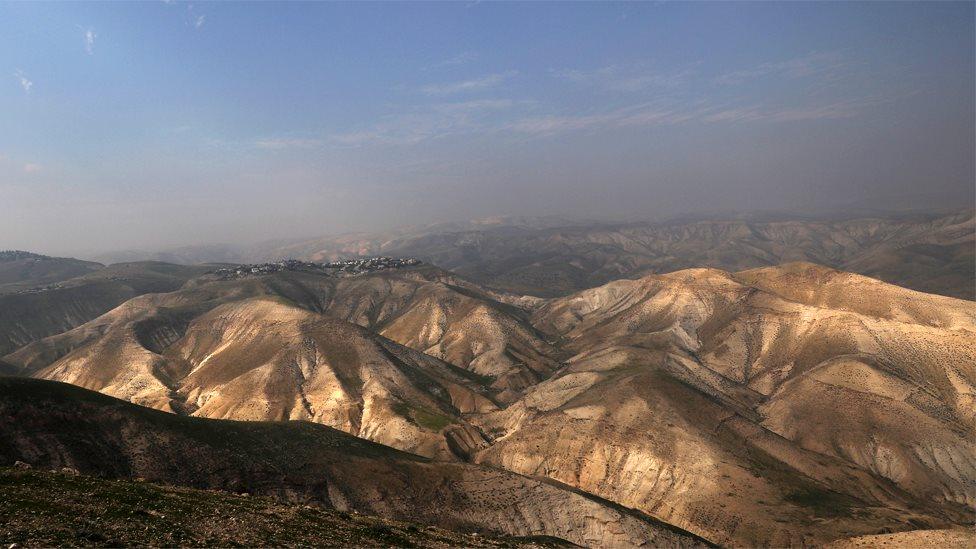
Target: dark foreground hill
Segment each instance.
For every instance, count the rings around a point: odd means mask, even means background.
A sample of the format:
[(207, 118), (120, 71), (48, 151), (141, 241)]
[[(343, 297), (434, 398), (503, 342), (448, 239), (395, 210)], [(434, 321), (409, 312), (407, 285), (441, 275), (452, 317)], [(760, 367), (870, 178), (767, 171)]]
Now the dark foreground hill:
[(313, 505), (442, 527), (456, 531), (515, 536), (552, 536), (586, 546), (629, 547), (649, 543), (660, 548), (702, 545), (701, 539), (639, 513), (548, 483), (492, 468), (465, 464), (436, 462), (361, 439), (321, 425), (303, 422), (237, 422), (178, 416), (138, 406), (66, 384), (31, 379), (0, 377), (0, 463), (11, 464), (18, 460), (46, 469), (74, 468), (84, 474), (113, 478), (140, 478), (157, 483), (278, 497), (282, 501)]
[(310, 505), (288, 505), (274, 498), (168, 486), (129, 480), (111, 480), (60, 472), (0, 468), (0, 544), (29, 547), (212, 546), (244, 546), (415, 547), (448, 548), (457, 547), (518, 548), (565, 547), (571, 544), (555, 538), (525, 538), (482, 536), (343, 512)]

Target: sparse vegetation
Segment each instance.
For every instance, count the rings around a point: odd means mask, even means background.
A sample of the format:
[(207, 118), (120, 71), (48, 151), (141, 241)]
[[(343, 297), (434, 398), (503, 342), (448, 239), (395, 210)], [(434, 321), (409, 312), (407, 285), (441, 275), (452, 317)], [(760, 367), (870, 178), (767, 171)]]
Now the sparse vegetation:
[(102, 479), (41, 471), (0, 468), (0, 542), (5, 547), (12, 544), (28, 547), (212, 546), (229, 547), (461, 547), (552, 547), (569, 545), (557, 540), (536, 540), (467, 535), (445, 530), (305, 505), (289, 505), (267, 497), (165, 486), (144, 482)]

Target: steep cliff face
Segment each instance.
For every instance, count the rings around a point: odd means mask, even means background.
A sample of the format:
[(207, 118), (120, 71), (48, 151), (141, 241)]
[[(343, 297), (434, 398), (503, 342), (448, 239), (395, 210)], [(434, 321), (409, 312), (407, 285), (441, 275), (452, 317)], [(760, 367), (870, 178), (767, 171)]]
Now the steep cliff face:
[(546, 483), (507, 472), (466, 464), (433, 462), (312, 423), (233, 422), (178, 416), (140, 407), (76, 387), (40, 380), (0, 378), (0, 462), (22, 460), (40, 467), (73, 467), (84, 473), (114, 477), (138, 477), (155, 482), (275, 496), (289, 501), (314, 503), (339, 509), (440, 526), (451, 529), (523, 536), (554, 536), (582, 545), (608, 547), (691, 547), (704, 545), (703, 540), (655, 520)]

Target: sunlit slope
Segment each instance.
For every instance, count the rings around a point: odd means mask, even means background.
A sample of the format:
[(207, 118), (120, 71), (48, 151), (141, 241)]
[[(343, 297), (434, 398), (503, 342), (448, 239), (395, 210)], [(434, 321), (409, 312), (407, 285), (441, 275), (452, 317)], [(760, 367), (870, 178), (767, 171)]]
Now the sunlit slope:
[[(301, 419), (323, 423), (366, 438), (425, 455), (451, 457), (453, 444), (458, 452), (483, 442), (479, 433), (460, 418), (464, 414), (496, 409), (489, 391), (467, 372), (402, 346), (354, 325), (291, 305), (278, 298), (260, 297), (230, 302), (189, 320), (181, 336), (158, 353), (139, 334), (140, 321), (117, 324), (92, 343), (81, 347), (36, 373), (37, 377), (64, 381), (156, 408), (205, 417), (245, 420)], [(151, 322), (163, 322), (159, 314)]]
[[(38, 377), (65, 381), (159, 409), (208, 417), (243, 419), (308, 419), (424, 455), (464, 456), (487, 442), (463, 417), (491, 410), (556, 369), (555, 350), (539, 338), (523, 311), (492, 299), (489, 295), (441, 281), (444, 272), (430, 269), (399, 275), (380, 275), (343, 279), (300, 273), (287, 273), (236, 280), (197, 279), (177, 292), (139, 296), (83, 326), (29, 345), (10, 355), (9, 361)], [(393, 337), (417, 350), (396, 344), (385, 336)], [(340, 319), (371, 327), (378, 334)]]
[(177, 414), (246, 420), (295, 419), (314, 421), (405, 450), (444, 459), (476, 461), (557, 481), (672, 523), (715, 542), (737, 546), (814, 544), (888, 531), (953, 527), (973, 520), (976, 329), (976, 303), (917, 292), (865, 277), (803, 262), (731, 273), (715, 269), (695, 269), (614, 282), (562, 298), (542, 300), (489, 291), (434, 266), (345, 278), (290, 272), (228, 280), (207, 276), (192, 279), (178, 291), (140, 296), (81, 326), (28, 345), (3, 359), (35, 375), (74, 383)]
[(976, 304), (923, 294), (805, 263), (736, 274), (700, 269), (618, 282), (552, 301), (537, 311), (534, 321), (539, 329), (564, 338), (566, 350), (576, 353), (556, 376), (539, 384), (506, 410), (484, 416), (483, 428), (497, 440), (477, 458), (527, 474), (543, 474), (614, 501), (643, 510), (718, 542), (745, 545), (811, 543), (858, 532), (873, 533), (907, 520), (930, 526), (972, 520), (972, 486), (976, 477), (972, 395), (976, 372)]

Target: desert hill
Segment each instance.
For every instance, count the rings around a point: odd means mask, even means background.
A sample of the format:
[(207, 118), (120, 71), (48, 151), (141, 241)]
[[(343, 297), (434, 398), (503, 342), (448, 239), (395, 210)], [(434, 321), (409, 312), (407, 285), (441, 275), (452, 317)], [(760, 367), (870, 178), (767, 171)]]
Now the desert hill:
[(618, 281), (560, 298), (540, 299), (487, 290), (446, 270), (423, 266), (344, 277), (289, 271), (224, 278), (210, 273), (187, 281), (178, 291), (141, 295), (74, 329), (36, 341), (3, 358), (21, 373), (69, 382), (177, 414), (224, 419), (313, 421), (400, 449), (442, 459), (472, 461), (559, 483), (674, 524), (716, 543), (735, 546), (820, 544), (840, 539), (911, 529), (951, 528), (974, 521), (972, 491), (976, 476), (973, 387), (976, 383), (976, 306), (973, 302), (917, 292), (860, 275), (802, 262), (735, 272), (693, 269)]
[(531, 229), (506, 227), (419, 236), (335, 246), (326, 240), (320, 250), (306, 252), (309, 257), (341, 255), (368, 249), (366, 253), (405, 254), (424, 259), (488, 285), (520, 293), (553, 296), (606, 283), (619, 278), (670, 272), (691, 267), (710, 267), (731, 271), (775, 265), (793, 261), (805, 261), (861, 273), (905, 287), (967, 299), (976, 299), (976, 282), (972, 267), (976, 245), (974, 211), (949, 215), (902, 218), (862, 218), (838, 221), (796, 220), (753, 221), (745, 220), (567, 226), (558, 228)]
[(882, 534), (866, 536), (860, 536), (831, 543), (827, 547), (831, 549), (863, 549), (881, 547), (889, 549), (904, 549), (956, 547), (971, 547), (976, 541), (976, 533), (970, 528), (961, 528), (957, 529), (935, 530), (923, 530), (904, 532), (892, 534)]
[(934, 527), (941, 520), (962, 523), (973, 520), (971, 487), (976, 478), (972, 390), (976, 379), (976, 307), (971, 302), (927, 295), (811, 264), (792, 265), (733, 274), (701, 268), (619, 282), (551, 301), (537, 310), (532, 322), (541, 330), (561, 338), (572, 355), (565, 369), (534, 387), (505, 410), (484, 416), (481, 422), (495, 442), (476, 459), (527, 474), (543, 474), (600, 496), (642, 510), (720, 543), (763, 545), (814, 543), (893, 519), (871, 514), (882, 509)]
[(635, 512), (629, 512), (562, 488), (503, 471), (465, 464), (436, 462), (357, 438), (325, 426), (304, 422), (237, 422), (178, 416), (138, 406), (77, 387), (49, 381), (0, 377), (0, 463), (21, 460), (43, 469), (71, 467), (85, 474), (113, 478), (140, 478), (151, 482), (270, 496), (292, 503), (309, 503), (334, 509), (439, 526), (456, 531), (523, 536), (552, 536), (578, 544), (628, 547), (648, 543), (664, 547), (701, 545), (697, 538)]
[[(556, 369), (555, 352), (528, 323), (525, 312), (492, 299), (489, 295), (453, 285), (466, 283), (432, 267), (352, 278), (333, 278), (305, 273), (287, 273), (232, 280), (196, 279), (178, 291), (140, 296), (81, 326), (23, 347), (8, 357), (11, 363), (38, 377), (66, 381), (155, 408), (206, 417), (259, 420), (305, 419), (323, 423), (405, 450), (438, 457), (464, 456), (487, 442), (462, 416), (493, 410)], [(343, 319), (377, 330), (376, 334)], [(423, 352), (398, 345), (393, 339)]]

